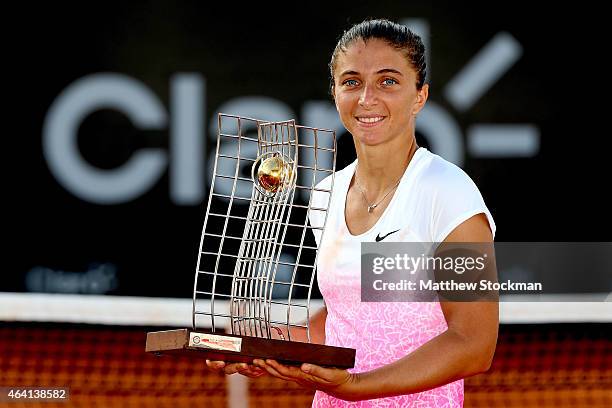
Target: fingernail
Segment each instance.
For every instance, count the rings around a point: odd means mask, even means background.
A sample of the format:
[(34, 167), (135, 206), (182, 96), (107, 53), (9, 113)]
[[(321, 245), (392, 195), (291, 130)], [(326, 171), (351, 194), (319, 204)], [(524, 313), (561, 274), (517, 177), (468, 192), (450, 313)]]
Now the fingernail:
[(303, 364), (302, 367), (302, 371), (307, 372), (309, 372), (311, 370), (311, 366), (308, 364)]
[(244, 369), (248, 368), (247, 364), (243, 363), (241, 363), (240, 365), (239, 363), (239, 367), (240, 369)]

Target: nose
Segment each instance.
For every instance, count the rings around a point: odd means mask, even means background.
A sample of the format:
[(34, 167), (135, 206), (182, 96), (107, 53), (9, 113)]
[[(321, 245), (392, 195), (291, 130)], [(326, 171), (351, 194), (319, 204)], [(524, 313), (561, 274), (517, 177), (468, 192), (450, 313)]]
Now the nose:
[(359, 98), (358, 102), (360, 106), (366, 109), (370, 108), (376, 105), (377, 99), (376, 91), (372, 85), (368, 84), (364, 86)]

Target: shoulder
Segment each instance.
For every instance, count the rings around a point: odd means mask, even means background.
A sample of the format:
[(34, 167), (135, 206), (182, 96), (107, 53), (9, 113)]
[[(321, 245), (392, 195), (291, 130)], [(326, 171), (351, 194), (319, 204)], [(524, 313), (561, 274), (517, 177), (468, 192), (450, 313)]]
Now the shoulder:
[(345, 181), (348, 178), (352, 177), (355, 168), (356, 162), (355, 161), (344, 168), (333, 173), (329, 175), (322, 180), (316, 184), (316, 189), (330, 189), (331, 187), (339, 182)]
[[(333, 202), (339, 201), (337, 197), (339, 193), (337, 186), (342, 185), (348, 181), (349, 181), (352, 176), (356, 162), (354, 162), (343, 169), (335, 172), (329, 175), (322, 180), (316, 183), (314, 190), (312, 191), (311, 206), (317, 208), (330, 208)], [(311, 217), (323, 214), (318, 210), (311, 212)]]
[(484, 213), (488, 220), (494, 236), (496, 227), (493, 218), (485, 203), (481, 193), (476, 184), (463, 169), (435, 154), (427, 152), (428, 157), (424, 164), (417, 181), (419, 194), (429, 215), (426, 219), (429, 219), (428, 235), (436, 242), (440, 242), (456, 227), (474, 215)]
[(427, 157), (420, 175), (419, 180), (422, 184), (422, 187), (437, 195), (444, 195), (466, 193), (478, 191), (476, 184), (465, 171), (456, 165), (433, 153), (426, 151)]
[(332, 195), (337, 195), (338, 191), (337, 185), (338, 186), (350, 181), (353, 174), (356, 163), (355, 161), (344, 168), (329, 175), (315, 185), (315, 189), (313, 192), (313, 202), (318, 203), (325, 201), (329, 198), (329, 193), (326, 191), (332, 191)]
[[(348, 181), (352, 176), (355, 162), (339, 171), (332, 173), (316, 184), (314, 189), (311, 193), (310, 202), (310, 207), (308, 211), (308, 215), (311, 226), (316, 227), (323, 227), (325, 224), (326, 214), (330, 213), (334, 214), (342, 210), (343, 206), (338, 203), (342, 201), (337, 186), (342, 185)], [(321, 230), (313, 230), (317, 244), (320, 244), (321, 238)]]

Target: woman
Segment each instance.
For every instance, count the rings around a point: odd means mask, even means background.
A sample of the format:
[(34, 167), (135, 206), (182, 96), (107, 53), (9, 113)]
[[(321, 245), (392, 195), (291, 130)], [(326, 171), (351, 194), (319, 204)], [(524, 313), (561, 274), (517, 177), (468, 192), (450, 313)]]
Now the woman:
[[(325, 233), (322, 239), (317, 270), (318, 281), (326, 306), (312, 321), (313, 337), (331, 345), (356, 348), (357, 352), (355, 369), (345, 370), (304, 364), (300, 367), (288, 367), (271, 360), (254, 360), (254, 366), (208, 362), (209, 367), (229, 373), (239, 372), (252, 377), (267, 374), (317, 390), (312, 406), (380, 406), (457, 407), (463, 404), (463, 378), (486, 371), (490, 366), (496, 345), (498, 324), (498, 304), (493, 302), (360, 302), (360, 243), (377, 241), (416, 242), (493, 242), (495, 224), (476, 186), (461, 169), (416, 144), (414, 120), (428, 99), (428, 86), (425, 82), (424, 47), (419, 37), (405, 27), (386, 20), (368, 20), (354, 26), (339, 40), (331, 59), (332, 94), (342, 122), (353, 137), (358, 160), (336, 174)], [(314, 212), (310, 215), (313, 226), (321, 223)], [(326, 200), (321, 195), (314, 200)]]

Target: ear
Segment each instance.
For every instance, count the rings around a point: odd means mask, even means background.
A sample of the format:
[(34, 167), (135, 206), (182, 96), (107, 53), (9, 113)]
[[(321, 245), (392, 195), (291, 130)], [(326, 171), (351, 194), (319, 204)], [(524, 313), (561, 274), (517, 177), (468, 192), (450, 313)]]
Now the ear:
[(416, 100), (414, 105), (412, 114), (415, 115), (419, 113), (423, 108), (428, 98), (429, 92), (429, 86), (428, 84), (424, 84), (422, 88), (419, 90), (417, 90)]

